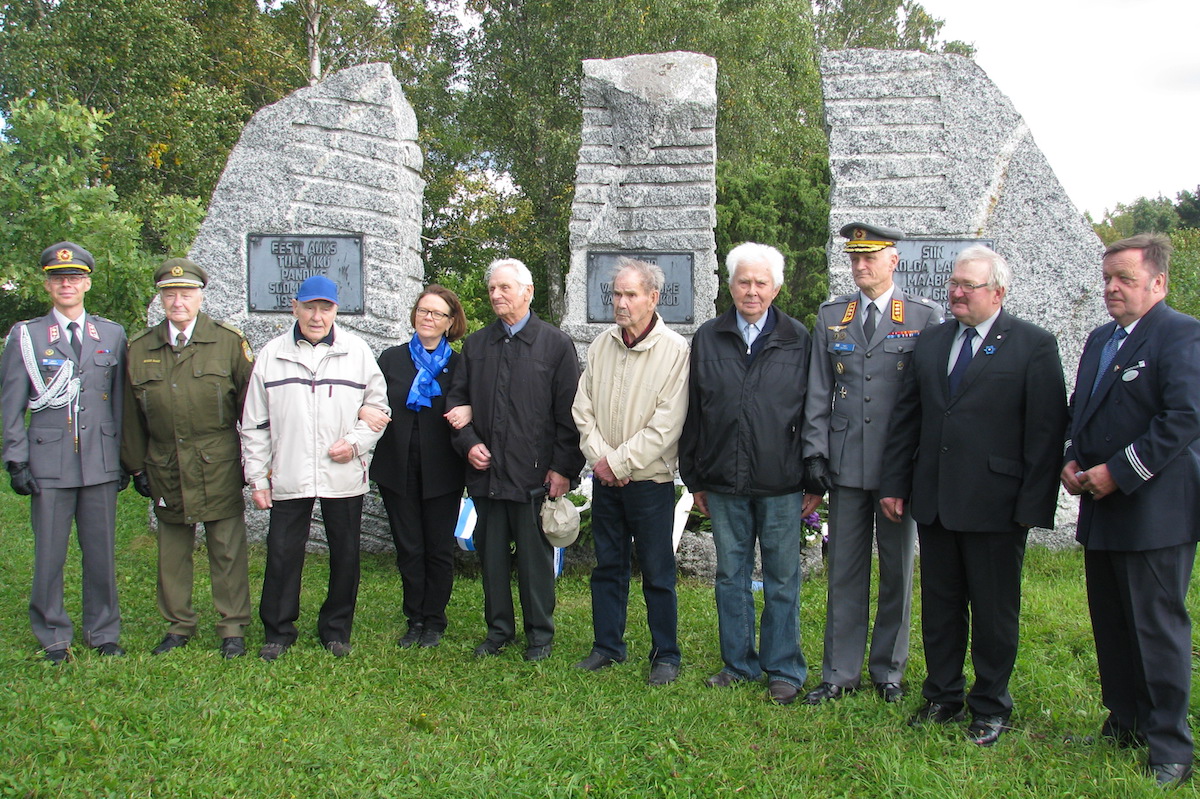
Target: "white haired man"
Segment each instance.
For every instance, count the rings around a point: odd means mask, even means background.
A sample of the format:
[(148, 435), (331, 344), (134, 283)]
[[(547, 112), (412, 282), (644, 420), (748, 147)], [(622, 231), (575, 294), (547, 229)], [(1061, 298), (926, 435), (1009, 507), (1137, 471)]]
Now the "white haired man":
[[(711, 516), (717, 559), (715, 591), (723, 669), (707, 680), (711, 687), (725, 687), (740, 681), (757, 681), (766, 673), (770, 698), (781, 705), (793, 702), (807, 677), (807, 667), (800, 645), (799, 614), (801, 519), (819, 503), (821, 490), (803, 491), (803, 457), (800, 427), (804, 412), (811, 339), (803, 324), (771, 306), (783, 282), (784, 256), (773, 247), (747, 242), (729, 251), (726, 262), (734, 308), (701, 326), (692, 341), (688, 412), (680, 445), (680, 472), (701, 511)], [(761, 548), (764, 590), (759, 652), (755, 645), (755, 606), (751, 586), (756, 540)]]
[(567, 492), (585, 464), (571, 410), (580, 373), (573, 343), (566, 334), (541, 320), (530, 309), (534, 291), (531, 273), (519, 259), (497, 259), (486, 272), (489, 298), (497, 320), (466, 338), (446, 406), (472, 405), (474, 421), (453, 433), (453, 446), (468, 460), (467, 489), (477, 508), (475, 544), (481, 562), (487, 635), (474, 652), (477, 657), (495, 656), (515, 639), (515, 615), (510, 586), (511, 548), (514, 543), (526, 642), (525, 659), (536, 662), (550, 657), (554, 631), (553, 613), (555, 604), (553, 549), (541, 531), (539, 512), (543, 495), (556, 499)]

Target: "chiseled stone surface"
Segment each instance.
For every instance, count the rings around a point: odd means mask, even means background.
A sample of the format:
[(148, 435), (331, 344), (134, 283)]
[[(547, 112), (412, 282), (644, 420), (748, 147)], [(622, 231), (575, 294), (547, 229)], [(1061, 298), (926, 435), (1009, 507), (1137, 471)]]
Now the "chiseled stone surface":
[[(424, 182), (415, 115), (387, 64), (369, 64), (342, 70), (259, 111), (247, 124), (228, 161), (189, 257), (210, 272), (204, 310), (244, 329), (256, 350), (295, 321), (289, 314), (249, 312), (247, 302), (247, 234), (362, 234), (365, 315), (339, 315), (338, 323), (365, 338), (376, 353), (411, 336), (407, 312), (422, 286), (421, 230)], [(381, 551), (391, 547), (386, 518), (376, 496), (365, 504), (363, 549)], [(248, 524), (255, 538), (265, 536), (266, 513), (248, 509)], [(314, 524), (314, 541), (323, 545), (323, 528)]]
[(612, 323), (587, 323), (587, 251), (693, 252), (694, 322), (673, 327), (689, 338), (702, 321), (712, 318), (717, 291), (715, 241), (715, 191), (716, 60), (688, 51), (583, 61), (583, 125), (570, 227), (571, 262), (566, 287), (567, 306), (562, 328), (574, 339), (581, 356), (595, 336)]
[[(894, 51), (850, 50), (822, 53), (821, 68), (832, 180), (829, 255), (831, 292), (835, 295), (854, 290), (848, 260), (836, 231), (849, 221), (864, 220), (896, 227), (917, 238), (991, 238), (1014, 272), (1005, 307), (1016, 315), (1039, 324), (1057, 335), (1069, 391), (1087, 332), (1107, 320), (1098, 270), (1103, 247), (1083, 215), (1073, 206), (1014, 105), (973, 61), (957, 56)], [(1063, 547), (1073, 541), (1076, 502), (1063, 493), (1056, 531), (1033, 530), (1030, 540)]]

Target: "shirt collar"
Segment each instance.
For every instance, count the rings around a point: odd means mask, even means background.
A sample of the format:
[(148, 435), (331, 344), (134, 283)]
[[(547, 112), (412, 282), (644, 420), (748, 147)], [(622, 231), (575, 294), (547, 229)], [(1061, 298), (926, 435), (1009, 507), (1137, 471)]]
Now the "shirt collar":
[[(990, 332), (990, 330), (1002, 309), (998, 308), (994, 314), (990, 317), (974, 327), (980, 341), (985, 340)], [(956, 335), (961, 336), (963, 331), (969, 326), (959, 322), (959, 327)]]
[(865, 313), (867, 305), (874, 304), (878, 308), (882, 317), (885, 311), (888, 307), (895, 290), (894, 284), (873, 301), (860, 291), (859, 293), (862, 310), (859, 313)]
[(507, 323), (501, 320), (502, 325), (510, 337), (515, 337), (527, 324), (531, 317), (531, 311), (527, 311), (523, 317), (511, 326)]
[(56, 320), (64, 332), (68, 330), (68, 326), (73, 321), (78, 324), (81, 332), (81, 337), (86, 325), (86, 312), (80, 314), (78, 318), (74, 320), (69, 319), (56, 308), (52, 308), (52, 312)]
[(191, 321), (185, 328), (181, 330), (168, 320), (169, 343), (174, 344), (177, 338), (179, 333), (183, 333), (187, 341), (191, 341), (193, 336), (198, 317), (194, 317)]

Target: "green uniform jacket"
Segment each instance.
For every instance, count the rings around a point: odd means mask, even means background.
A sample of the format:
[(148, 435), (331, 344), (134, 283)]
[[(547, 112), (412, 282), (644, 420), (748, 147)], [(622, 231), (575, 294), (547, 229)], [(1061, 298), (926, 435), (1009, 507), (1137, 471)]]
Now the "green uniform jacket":
[(232, 517), (243, 513), (243, 477), (238, 425), (253, 364), (253, 352), (240, 330), (199, 313), (191, 340), (177, 357), (168, 341), (168, 323), (164, 321), (130, 338), (121, 455), (122, 464), (129, 472), (147, 470), (157, 517), (167, 523), (190, 524)]

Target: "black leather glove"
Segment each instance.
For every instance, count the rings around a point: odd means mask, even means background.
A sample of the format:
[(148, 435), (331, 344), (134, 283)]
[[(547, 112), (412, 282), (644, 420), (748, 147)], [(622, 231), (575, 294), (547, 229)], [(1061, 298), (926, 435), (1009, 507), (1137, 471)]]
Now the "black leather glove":
[(118, 492), (123, 491), (129, 486), (131, 474), (123, 470), (122, 469), (118, 483)]
[(6, 462), (5, 466), (9, 472), (12, 489), (18, 494), (25, 496), (40, 493), (40, 489), (27, 462)]
[(821, 456), (811, 456), (804, 459), (803, 491), (807, 493), (822, 496), (829, 492), (833, 486), (828, 467), (828, 460)]
[(132, 475), (133, 486), (137, 493), (146, 498), (152, 498), (152, 496), (148, 474), (145, 470)]

